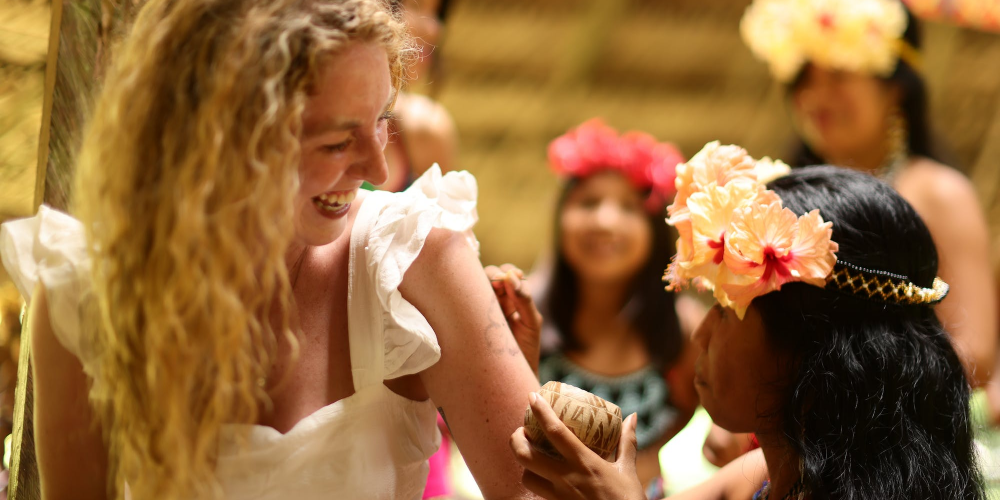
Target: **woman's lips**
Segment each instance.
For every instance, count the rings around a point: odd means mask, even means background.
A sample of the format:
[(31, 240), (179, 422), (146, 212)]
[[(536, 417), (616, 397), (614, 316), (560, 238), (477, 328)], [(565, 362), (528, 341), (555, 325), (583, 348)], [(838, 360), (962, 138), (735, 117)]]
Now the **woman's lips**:
[(343, 191), (331, 191), (312, 198), (313, 203), (320, 215), (329, 218), (335, 219), (343, 216), (349, 210), (351, 202), (356, 198), (357, 193), (357, 189)]

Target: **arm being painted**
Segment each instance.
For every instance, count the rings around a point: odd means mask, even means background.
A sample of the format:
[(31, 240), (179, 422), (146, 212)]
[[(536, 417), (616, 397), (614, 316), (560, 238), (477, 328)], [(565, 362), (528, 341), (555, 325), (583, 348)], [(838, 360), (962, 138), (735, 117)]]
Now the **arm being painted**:
[(461, 235), (445, 230), (436, 229), (431, 232), (421, 253), (407, 272), (399, 288), (401, 295), (423, 314), (436, 333), (441, 349), (441, 360), (421, 373), (420, 377), (430, 396), (446, 415), (449, 428), (485, 498), (527, 498), (531, 496), (521, 485), (522, 470), (508, 449), (508, 437), (523, 421), (528, 394), (539, 389), (539, 385), (512, 334), (476, 254)]

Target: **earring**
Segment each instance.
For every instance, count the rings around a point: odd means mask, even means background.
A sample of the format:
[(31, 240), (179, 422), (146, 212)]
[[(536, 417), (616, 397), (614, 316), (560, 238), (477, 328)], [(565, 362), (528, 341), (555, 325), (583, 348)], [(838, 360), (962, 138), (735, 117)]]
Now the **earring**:
[(900, 109), (896, 107), (891, 111), (887, 121), (887, 146), (888, 153), (882, 166), (876, 171), (875, 175), (891, 185), (899, 170), (906, 165), (910, 154), (909, 149), (908, 124), (905, 117)]

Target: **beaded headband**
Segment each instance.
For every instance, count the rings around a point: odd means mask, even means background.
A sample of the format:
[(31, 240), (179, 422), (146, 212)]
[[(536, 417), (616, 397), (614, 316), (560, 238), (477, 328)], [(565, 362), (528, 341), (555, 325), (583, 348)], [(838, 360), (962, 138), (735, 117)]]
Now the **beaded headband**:
[(931, 288), (920, 287), (910, 282), (908, 277), (892, 273), (864, 268), (842, 261), (838, 260), (831, 275), (827, 279), (826, 288), (864, 297), (883, 302), (901, 305), (927, 305), (939, 303), (948, 295), (950, 286), (939, 278), (935, 278)]
[(586, 177), (602, 171), (616, 171), (626, 177), (636, 189), (651, 191), (645, 208), (651, 213), (660, 213), (674, 193), (675, 177), (675, 167), (685, 159), (672, 143), (659, 142), (652, 136), (643, 132), (631, 131), (620, 135), (616, 130), (606, 125), (602, 120), (596, 118), (587, 121), (551, 142), (548, 149), (549, 166), (558, 174), (565, 177)]
[(838, 244), (832, 240), (832, 223), (823, 220), (818, 209), (799, 216), (783, 206), (779, 195), (766, 188), (766, 183), (791, 171), (784, 163), (766, 158), (756, 161), (738, 146), (723, 146), (713, 141), (690, 160), (677, 166), (676, 193), (673, 204), (668, 207), (668, 223), (678, 230), (677, 252), (664, 276), (668, 290), (676, 290), (690, 284), (704, 290), (711, 290), (719, 304), (734, 309), (741, 320), (753, 299), (774, 291), (791, 282), (801, 282), (887, 303), (907, 305), (933, 304), (941, 301), (948, 293), (948, 285), (938, 278), (930, 289), (915, 285), (905, 276), (862, 268), (837, 259)]

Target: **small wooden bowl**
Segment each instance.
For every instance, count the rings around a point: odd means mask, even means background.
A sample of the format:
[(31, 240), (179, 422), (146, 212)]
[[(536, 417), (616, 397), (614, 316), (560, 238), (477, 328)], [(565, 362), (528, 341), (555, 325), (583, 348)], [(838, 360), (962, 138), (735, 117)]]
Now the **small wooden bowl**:
[[(588, 392), (573, 386), (554, 381), (546, 383), (538, 392), (549, 404), (564, 424), (591, 450), (608, 461), (614, 461), (622, 429), (622, 413), (618, 406)], [(552, 457), (562, 459), (562, 457), (545, 436), (540, 423), (529, 406), (525, 413), (524, 432), (530, 443), (541, 452)]]

